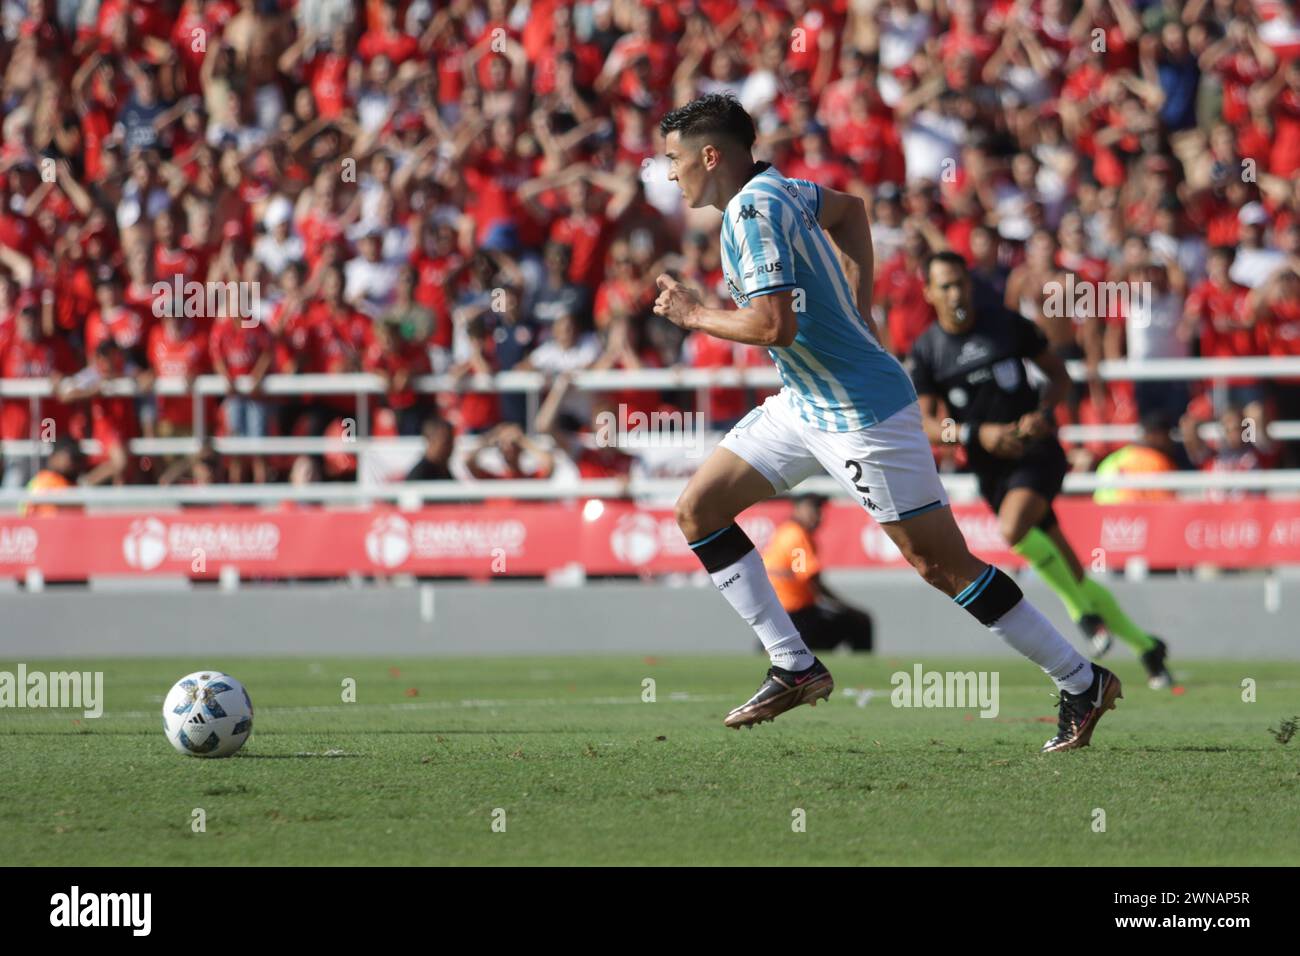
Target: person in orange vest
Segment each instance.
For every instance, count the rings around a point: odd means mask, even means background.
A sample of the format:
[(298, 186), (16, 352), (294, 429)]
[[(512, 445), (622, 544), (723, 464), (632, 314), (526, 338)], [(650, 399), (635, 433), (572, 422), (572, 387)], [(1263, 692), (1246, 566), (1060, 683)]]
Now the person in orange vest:
[[(1145, 416), (1141, 422), (1141, 437), (1138, 442), (1127, 445), (1112, 453), (1100, 462), (1096, 470), (1097, 476), (1161, 474), (1180, 470), (1175, 448), (1171, 436), (1172, 422), (1164, 413), (1156, 411)], [(1094, 492), (1094, 502), (1101, 504), (1129, 503), (1147, 501), (1173, 500), (1176, 496), (1173, 491), (1165, 489), (1100, 488)]]
[[(78, 444), (74, 439), (64, 437), (56, 441), (44, 467), (28, 482), (27, 489), (32, 495), (40, 495), (55, 490), (75, 486), (83, 468), (84, 460)], [(20, 514), (26, 517), (56, 514), (61, 506), (55, 505), (25, 504), (20, 507)], [(65, 509), (72, 507), (64, 504)]]
[(814, 651), (830, 650), (846, 644), (855, 651), (870, 652), (873, 647), (873, 620), (869, 614), (851, 606), (829, 590), (822, 579), (813, 537), (820, 524), (825, 497), (815, 494), (802, 494), (795, 497), (792, 517), (777, 528), (762, 555), (764, 565), (778, 598), (808, 647)]

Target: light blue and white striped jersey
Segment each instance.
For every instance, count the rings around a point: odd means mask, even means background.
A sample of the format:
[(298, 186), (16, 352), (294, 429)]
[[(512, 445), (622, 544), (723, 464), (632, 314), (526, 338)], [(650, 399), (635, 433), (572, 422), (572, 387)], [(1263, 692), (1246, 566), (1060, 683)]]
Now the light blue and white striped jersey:
[(807, 180), (787, 179), (767, 163), (759, 163), (759, 170), (726, 205), (721, 230), (723, 270), (731, 296), (738, 307), (745, 307), (752, 298), (791, 289), (799, 328), (793, 345), (768, 349), (801, 418), (822, 430), (837, 432), (859, 430), (884, 420), (917, 399), (914, 388), (903, 366), (879, 345), (861, 315), (832, 243), (819, 225), (821, 187)]

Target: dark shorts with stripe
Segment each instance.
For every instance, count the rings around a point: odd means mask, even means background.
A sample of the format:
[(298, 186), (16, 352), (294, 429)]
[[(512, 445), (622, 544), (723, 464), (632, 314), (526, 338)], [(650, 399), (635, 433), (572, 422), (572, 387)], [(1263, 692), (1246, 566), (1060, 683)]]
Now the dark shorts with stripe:
[(1050, 508), (1051, 503), (1060, 492), (1069, 464), (1063, 449), (1057, 440), (1053, 439), (1029, 444), (1024, 455), (1018, 459), (997, 459), (984, 455), (972, 467), (978, 479), (980, 493), (996, 514), (1007, 494), (1013, 489), (1028, 488), (1040, 494), (1049, 504), (1048, 518), (1041, 525), (1048, 528), (1055, 520)]

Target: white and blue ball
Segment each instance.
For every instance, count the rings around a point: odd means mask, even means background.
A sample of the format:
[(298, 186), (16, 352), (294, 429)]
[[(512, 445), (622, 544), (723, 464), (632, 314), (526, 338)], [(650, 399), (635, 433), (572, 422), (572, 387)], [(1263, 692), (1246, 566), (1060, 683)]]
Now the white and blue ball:
[(163, 703), (163, 723), (166, 736), (178, 752), (191, 756), (208, 757), (227, 757), (238, 751), (251, 734), (253, 722), (253, 706), (246, 690), (239, 681), (216, 670), (194, 672), (182, 678), (171, 688)]

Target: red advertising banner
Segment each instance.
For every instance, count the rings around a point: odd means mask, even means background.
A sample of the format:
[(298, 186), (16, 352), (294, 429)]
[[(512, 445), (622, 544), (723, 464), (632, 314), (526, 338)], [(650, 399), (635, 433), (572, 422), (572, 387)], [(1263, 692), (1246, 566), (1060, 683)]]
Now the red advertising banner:
[[(625, 501), (584, 502), (430, 506), (416, 511), (381, 509), (345, 511), (302, 507), (271, 510), (228, 508), (123, 515), (67, 513), (28, 518), (0, 517), (0, 577), (23, 578), (34, 568), (48, 581), (75, 581), (102, 575), (165, 575), (214, 580), (224, 567), (234, 567), (242, 578), (336, 577), (354, 573), (488, 578), (497, 575), (539, 575), (574, 564), (592, 575), (636, 575), (695, 571), (698, 566), (668, 509), (643, 508)], [(1155, 569), (1211, 564), (1234, 569), (1300, 562), (1300, 502), (1249, 499), (1226, 502), (1168, 502), (1099, 506), (1085, 500), (1062, 499), (1055, 511), (1083, 564), (1117, 570), (1136, 557)], [(904, 561), (880, 527), (863, 510), (848, 504), (828, 504), (816, 541), (820, 560), (825, 567), (903, 567)], [(993, 514), (980, 504), (953, 508), (972, 551), (993, 562), (1015, 565), (1021, 561), (1006, 549)], [(789, 503), (772, 501), (748, 510), (739, 522), (760, 548), (789, 512)]]

